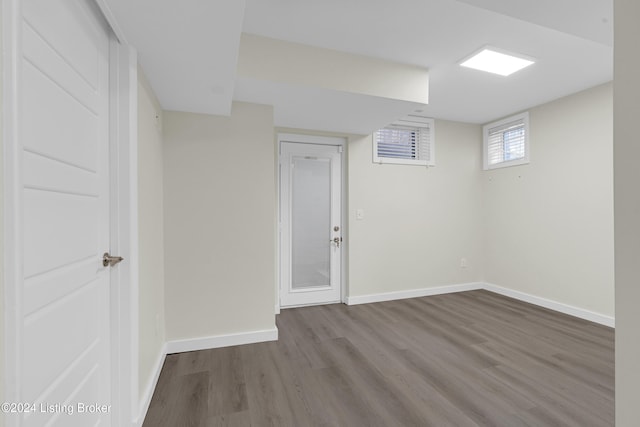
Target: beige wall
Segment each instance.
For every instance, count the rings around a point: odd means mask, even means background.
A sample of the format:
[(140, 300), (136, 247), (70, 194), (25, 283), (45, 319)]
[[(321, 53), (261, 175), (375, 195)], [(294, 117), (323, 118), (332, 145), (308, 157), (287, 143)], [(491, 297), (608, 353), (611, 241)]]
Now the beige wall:
[(156, 363), (165, 341), (164, 288), (164, 269), (163, 174), (162, 113), (158, 101), (140, 69), (138, 75), (138, 159), (139, 271), (139, 388), (141, 398), (148, 385), (154, 378)]
[[(482, 231), (482, 222), (479, 213), (482, 207), (480, 126), (438, 120), (435, 124), (436, 166), (428, 169), (424, 167), (372, 163), (372, 137), (351, 138), (349, 147), (349, 297), (480, 281), (483, 277)], [(356, 220), (356, 209), (364, 209), (364, 220)], [(463, 256), (469, 262), (466, 270), (459, 267)]]
[(420, 103), (428, 103), (429, 91), (429, 74), (426, 68), (328, 49), (321, 48), (248, 34), (242, 34), (237, 69), (238, 76), (297, 85), (320, 87), (328, 89)]
[(616, 349), (616, 427), (636, 427), (640, 418), (640, 370), (639, 366), (640, 360), (640, 289), (638, 285), (640, 274), (640, 169), (637, 162), (640, 157), (640, 147), (638, 135), (638, 121), (640, 117), (640, 84), (637, 76), (640, 65), (640, 52), (637, 47), (640, 36), (640, 3), (635, 0), (615, 0), (614, 8), (615, 12), (614, 132), (615, 202)]
[(193, 338), (271, 329), (275, 326), (274, 304), (276, 199), (273, 107), (234, 102), (231, 117), (223, 117), (174, 112), (164, 112), (165, 232), (165, 302), (168, 340)]
[(489, 283), (610, 316), (614, 315), (613, 250), (612, 88), (610, 83), (529, 110), (531, 164), (483, 172), (484, 218), (486, 264), (485, 279)]

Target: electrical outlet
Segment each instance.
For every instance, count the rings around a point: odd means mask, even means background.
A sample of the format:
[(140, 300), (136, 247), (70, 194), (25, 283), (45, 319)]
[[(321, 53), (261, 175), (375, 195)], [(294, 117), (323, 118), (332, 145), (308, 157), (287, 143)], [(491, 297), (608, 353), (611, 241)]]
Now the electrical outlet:
[(462, 269), (466, 269), (468, 266), (468, 262), (466, 258), (461, 258), (460, 261), (460, 268)]

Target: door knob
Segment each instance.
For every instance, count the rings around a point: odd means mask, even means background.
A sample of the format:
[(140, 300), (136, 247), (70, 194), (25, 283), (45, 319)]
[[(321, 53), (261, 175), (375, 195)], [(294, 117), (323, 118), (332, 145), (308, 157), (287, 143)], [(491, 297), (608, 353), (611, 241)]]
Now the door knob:
[(124, 260), (124, 258), (122, 257), (116, 256), (112, 256), (107, 252), (106, 251), (103, 255), (103, 266), (105, 267), (110, 266), (112, 267), (120, 262)]

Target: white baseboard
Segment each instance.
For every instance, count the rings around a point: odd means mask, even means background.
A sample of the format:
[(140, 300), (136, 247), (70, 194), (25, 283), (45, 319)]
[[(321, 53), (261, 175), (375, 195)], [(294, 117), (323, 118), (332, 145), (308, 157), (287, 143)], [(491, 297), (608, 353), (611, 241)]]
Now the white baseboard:
[(586, 320), (614, 328), (615, 326), (615, 319), (614, 317), (601, 314), (566, 304), (521, 292), (491, 284), (485, 282), (484, 289), (486, 290), (536, 305)]
[(275, 326), (273, 329), (214, 336), (199, 338), (169, 341), (165, 343), (159, 352), (158, 357), (154, 366), (154, 375), (147, 385), (140, 400), (138, 419), (132, 424), (137, 427), (141, 427), (144, 421), (160, 376), (165, 359), (168, 354), (190, 351), (201, 350), (270, 341), (274, 341), (278, 339), (278, 330)]
[(167, 353), (167, 346), (166, 342), (161, 348), (153, 368), (153, 376), (147, 384), (139, 403), (139, 415), (134, 425), (138, 427), (142, 426), (152, 399), (154, 391), (155, 391)]
[(275, 326), (273, 329), (253, 331), (240, 333), (213, 336), (179, 340), (169, 341), (166, 346), (167, 350), (167, 354), (216, 348), (255, 343), (269, 341), (276, 341), (278, 338), (278, 330)]
[(426, 288), (410, 290), (355, 296), (347, 296), (345, 300), (347, 305), (354, 305), (371, 303), (395, 300), (428, 296), (467, 291), (482, 289), (484, 288), (484, 283), (468, 283)]
[(551, 300), (491, 284), (480, 282), (469, 283), (393, 292), (382, 293), (357, 296), (347, 296), (345, 300), (347, 305), (355, 305), (428, 296), (482, 289), (546, 308), (596, 323), (611, 327), (615, 327), (615, 319), (614, 317), (601, 314)]

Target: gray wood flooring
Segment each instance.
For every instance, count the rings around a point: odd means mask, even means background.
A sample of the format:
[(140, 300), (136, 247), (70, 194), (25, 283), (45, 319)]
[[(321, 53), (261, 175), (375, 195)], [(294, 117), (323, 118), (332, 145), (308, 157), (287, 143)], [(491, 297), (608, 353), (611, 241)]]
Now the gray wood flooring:
[(169, 355), (166, 360), (143, 427), (222, 426), (493, 426), (570, 426), (581, 427), (614, 426), (614, 333), (612, 329), (547, 310), (485, 291), (460, 293), (356, 306), (332, 305), (283, 310), (277, 317), (280, 341)]

